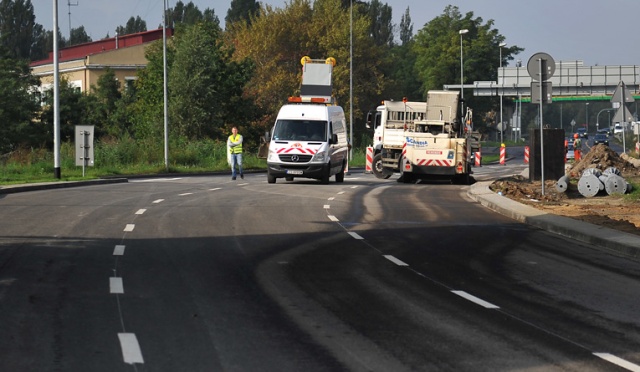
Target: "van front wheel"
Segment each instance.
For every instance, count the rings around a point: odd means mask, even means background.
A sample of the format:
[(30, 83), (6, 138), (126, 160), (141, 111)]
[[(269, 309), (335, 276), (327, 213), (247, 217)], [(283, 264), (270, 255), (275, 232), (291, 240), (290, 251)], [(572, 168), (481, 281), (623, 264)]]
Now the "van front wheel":
[(267, 181), (269, 184), (273, 184), (276, 183), (276, 177), (270, 174), (267, 174)]
[(324, 169), (320, 180), (322, 184), (327, 184), (329, 183), (330, 173), (330, 169), (331, 171), (330, 165)]
[(345, 166), (344, 163), (340, 171), (335, 175), (335, 179), (337, 183), (341, 183), (344, 182), (345, 172)]

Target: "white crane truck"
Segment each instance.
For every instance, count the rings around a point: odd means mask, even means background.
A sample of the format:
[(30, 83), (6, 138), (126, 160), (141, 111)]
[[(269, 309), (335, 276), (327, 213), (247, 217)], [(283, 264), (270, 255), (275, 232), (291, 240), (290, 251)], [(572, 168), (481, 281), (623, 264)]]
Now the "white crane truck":
[(419, 179), (434, 178), (442, 178), (449, 179), (453, 182), (468, 182), (471, 171), (471, 155), (477, 146), (477, 139), (470, 136), (471, 109), (467, 109), (465, 120), (465, 130), (461, 134), (458, 115), (459, 92), (447, 91), (428, 91), (426, 103), (416, 102), (387, 102), (378, 108), (375, 117), (368, 116), (368, 127), (373, 122), (376, 127), (374, 142), (379, 142), (379, 152), (374, 156), (373, 173), (380, 178), (387, 178), (395, 172), (399, 172), (401, 176), (399, 180), (406, 183)]

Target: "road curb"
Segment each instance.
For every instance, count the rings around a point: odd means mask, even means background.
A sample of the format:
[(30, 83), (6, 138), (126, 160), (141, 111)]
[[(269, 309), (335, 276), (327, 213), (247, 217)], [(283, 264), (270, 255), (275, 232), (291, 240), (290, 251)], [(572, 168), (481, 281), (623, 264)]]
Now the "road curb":
[(112, 179), (99, 179), (93, 180), (71, 181), (52, 182), (46, 183), (23, 184), (14, 186), (10, 185), (0, 186), (0, 194), (6, 194), (30, 191), (46, 190), (51, 189), (65, 188), (85, 186), (109, 184), (122, 183), (128, 182), (128, 178), (114, 178)]
[(497, 194), (489, 189), (491, 182), (478, 182), (470, 187), (468, 194), (471, 198), (486, 207), (510, 218), (571, 239), (590, 244), (603, 251), (634, 260), (640, 261), (640, 236), (572, 219), (567, 217), (550, 214), (520, 203), (501, 195)]

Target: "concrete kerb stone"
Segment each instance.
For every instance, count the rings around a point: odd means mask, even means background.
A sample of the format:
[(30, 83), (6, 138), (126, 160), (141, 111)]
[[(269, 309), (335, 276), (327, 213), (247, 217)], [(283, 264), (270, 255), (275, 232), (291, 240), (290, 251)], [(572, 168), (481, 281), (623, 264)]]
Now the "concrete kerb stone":
[(10, 185), (0, 186), (0, 194), (4, 194), (17, 193), (21, 192), (42, 190), (86, 186), (107, 184), (122, 183), (128, 182), (128, 178), (114, 178), (110, 179), (98, 179), (92, 180), (70, 181), (39, 183), (30, 184)]
[(471, 186), (468, 193), (470, 197), (482, 205), (512, 219), (519, 221), (562, 236), (593, 245), (599, 249), (606, 252), (638, 261), (640, 261), (640, 236), (572, 219), (567, 217), (550, 214), (537, 209), (517, 202), (504, 196), (499, 195), (489, 189), (491, 182), (478, 182)]

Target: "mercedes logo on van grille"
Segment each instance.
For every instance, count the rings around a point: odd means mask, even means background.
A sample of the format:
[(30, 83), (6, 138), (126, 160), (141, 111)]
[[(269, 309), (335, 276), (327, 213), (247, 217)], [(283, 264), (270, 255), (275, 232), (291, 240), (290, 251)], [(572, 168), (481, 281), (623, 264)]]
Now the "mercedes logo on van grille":
[(300, 161), (299, 160), (299, 156), (297, 155), (292, 155), (291, 157), (291, 161), (296, 162)]

